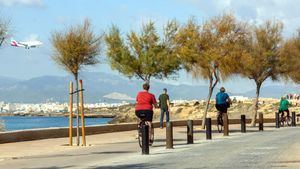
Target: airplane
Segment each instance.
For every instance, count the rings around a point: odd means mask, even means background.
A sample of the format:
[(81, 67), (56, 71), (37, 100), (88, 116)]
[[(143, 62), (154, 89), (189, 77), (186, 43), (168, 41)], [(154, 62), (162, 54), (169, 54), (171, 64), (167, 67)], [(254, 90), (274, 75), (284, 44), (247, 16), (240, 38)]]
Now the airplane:
[(34, 40), (36, 41), (31, 41), (19, 42), (15, 41), (17, 40), (11, 39), (11, 46), (18, 47), (24, 47), (26, 49), (34, 48), (42, 45), (42, 42), (38, 41)]

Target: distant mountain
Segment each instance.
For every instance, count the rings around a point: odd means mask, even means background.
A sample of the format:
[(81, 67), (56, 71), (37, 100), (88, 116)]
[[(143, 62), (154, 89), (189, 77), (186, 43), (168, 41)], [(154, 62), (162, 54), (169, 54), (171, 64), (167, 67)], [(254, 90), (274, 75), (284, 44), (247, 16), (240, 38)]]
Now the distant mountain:
[(135, 99), (125, 94), (120, 93), (116, 92), (115, 92), (108, 94), (102, 97), (114, 100), (119, 100), (130, 101), (135, 100)]
[[(43, 76), (26, 80), (22, 80), (5, 77), (0, 77), (0, 101), (26, 103), (39, 103), (49, 101), (67, 102), (69, 97), (69, 82), (74, 78), (71, 76), (62, 77), (60, 76)], [(141, 90), (143, 81), (137, 80), (130, 80), (114, 74), (95, 72), (84, 72), (80, 75), (84, 82), (85, 93), (84, 91), (85, 102), (89, 103), (102, 102), (113, 102), (117, 101), (117, 97), (135, 98), (137, 92)], [(189, 100), (194, 99), (206, 99), (208, 92), (208, 86), (204, 85), (174, 85), (158, 82), (154, 80), (151, 83), (150, 91), (157, 96), (161, 93), (163, 88), (167, 88), (171, 99), (185, 99)], [(300, 93), (300, 87), (291, 87), (288, 85), (284, 86), (266, 86), (261, 89), (261, 97), (271, 97), (278, 98), (284, 94), (289, 93)], [(255, 89), (247, 92), (238, 94), (230, 93), (230, 95), (241, 95), (251, 97), (255, 97)], [(102, 97), (106, 95), (113, 97), (114, 101), (110, 98)], [(217, 88), (213, 94), (212, 99), (218, 90)]]
[[(3, 77), (0, 77), (0, 100), (7, 102), (35, 103), (39, 103), (49, 101), (68, 102), (69, 82), (74, 78), (70, 76), (63, 77), (59, 76), (42, 76), (40, 77), (34, 78), (27, 80), (20, 80)], [(85, 94), (84, 92), (85, 102), (93, 103), (94, 102), (111, 102), (112, 100), (103, 96), (113, 93), (119, 93), (124, 96), (126, 95), (129, 97), (134, 98), (139, 90), (141, 90), (143, 82), (139, 80), (130, 80), (117, 75), (97, 72), (85, 72), (80, 75), (84, 82)], [(167, 88), (170, 95), (171, 99), (192, 99), (207, 98), (207, 86), (176, 85), (174, 85), (152, 81), (150, 91), (158, 96), (161, 92), (163, 88)]]
[[(288, 85), (282, 86), (284, 85), (275, 85), (273, 86), (268, 86), (262, 87), (260, 94), (260, 95), (264, 97), (275, 98), (280, 98), (280, 97), (289, 93), (295, 93), (300, 94), (300, 85), (298, 86)], [(245, 96), (250, 97), (255, 97), (256, 95), (256, 90), (251, 90), (242, 94)]]

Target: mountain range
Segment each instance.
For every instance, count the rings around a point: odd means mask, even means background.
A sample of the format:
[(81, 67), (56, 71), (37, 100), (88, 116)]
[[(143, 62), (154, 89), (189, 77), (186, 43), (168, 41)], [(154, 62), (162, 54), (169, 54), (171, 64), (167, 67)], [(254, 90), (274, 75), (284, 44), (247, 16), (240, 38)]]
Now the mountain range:
[[(19, 103), (40, 103), (49, 101), (68, 102), (69, 94), (69, 82), (74, 78), (71, 76), (43, 76), (25, 80), (16, 79), (2, 76), (0, 79), (0, 101)], [(133, 79), (130, 80), (117, 75), (100, 72), (83, 72), (80, 77), (83, 79), (85, 92), (84, 91), (85, 102), (89, 103), (104, 102), (113, 102), (120, 101), (124, 98), (134, 98), (139, 90), (141, 90), (142, 81)], [(171, 99), (185, 99), (189, 100), (194, 99), (203, 99), (207, 97), (208, 90), (208, 86), (204, 85), (188, 85), (184, 84), (178, 85), (169, 84), (156, 81), (152, 81), (150, 91), (156, 95), (160, 94), (163, 88), (167, 88)], [(277, 85), (275, 86), (266, 86), (261, 89), (261, 97), (268, 97), (279, 98), (282, 94), (289, 93), (299, 93), (300, 87), (284, 85)], [(230, 93), (230, 95), (241, 95), (249, 97), (255, 96), (255, 90), (251, 90), (244, 93)], [(122, 99), (116, 99), (119, 95)], [(216, 89), (214, 95), (218, 89)]]

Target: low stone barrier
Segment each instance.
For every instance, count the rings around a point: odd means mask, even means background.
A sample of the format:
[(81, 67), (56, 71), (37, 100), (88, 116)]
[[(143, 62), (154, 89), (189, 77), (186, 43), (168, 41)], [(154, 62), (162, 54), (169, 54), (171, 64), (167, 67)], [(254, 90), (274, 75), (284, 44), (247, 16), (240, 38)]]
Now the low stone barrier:
[[(32, 129), (28, 130), (16, 131), (4, 132), (0, 133), (0, 143), (7, 143), (25, 141), (38, 140), (42, 139), (59, 138), (68, 137), (68, 129), (69, 128), (66, 127), (62, 128), (58, 128), (36, 129)], [(126, 131), (137, 130), (137, 124), (135, 123), (123, 123), (121, 124), (109, 124), (105, 125), (89, 126), (86, 127), (86, 135), (101, 134), (106, 133), (119, 132)], [(175, 120), (177, 121), (172, 121), (174, 127), (179, 126), (186, 126), (188, 121), (184, 120)], [(240, 119), (230, 119), (228, 124), (240, 124)], [(276, 119), (264, 119), (264, 123), (274, 123)], [(193, 120), (193, 125), (201, 125), (201, 120)], [(159, 122), (154, 122), (153, 124), (155, 128), (159, 128)], [(215, 120), (211, 120), (212, 125), (216, 125), (216, 120), (214, 119)], [(251, 120), (247, 118), (246, 123), (250, 123)], [(76, 133), (76, 129), (74, 127), (73, 129), (73, 133)]]

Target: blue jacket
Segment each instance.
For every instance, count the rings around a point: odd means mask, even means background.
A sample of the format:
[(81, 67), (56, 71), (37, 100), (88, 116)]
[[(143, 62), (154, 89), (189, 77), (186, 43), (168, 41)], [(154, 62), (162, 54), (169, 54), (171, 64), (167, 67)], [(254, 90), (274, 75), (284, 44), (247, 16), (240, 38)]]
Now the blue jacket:
[(219, 92), (216, 96), (216, 104), (226, 104), (227, 101), (229, 97), (227, 93)]

